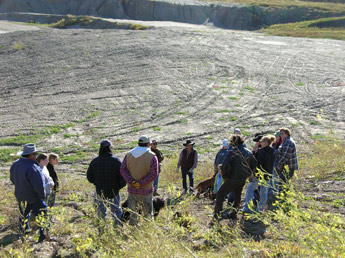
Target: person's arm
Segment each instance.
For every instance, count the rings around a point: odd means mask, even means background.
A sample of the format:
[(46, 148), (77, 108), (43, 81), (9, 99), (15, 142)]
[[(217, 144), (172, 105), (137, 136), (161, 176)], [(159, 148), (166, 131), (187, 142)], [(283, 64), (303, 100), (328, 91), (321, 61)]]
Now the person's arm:
[(12, 183), (13, 185), (14, 183), (14, 177), (13, 168), (13, 164), (10, 168), (10, 180)]
[(92, 160), (88, 168), (87, 173), (87, 178), (90, 183), (94, 184), (95, 182), (94, 172), (93, 168), (94, 164), (94, 160)]
[(36, 167), (31, 167), (27, 172), (27, 177), (31, 184), (34, 190), (38, 195), (38, 197), (42, 200), (44, 199), (46, 194), (45, 192), (44, 185), (44, 181), (43, 174), (41, 170), (38, 166), (34, 166)]
[(131, 184), (134, 180), (130, 174), (128, 169), (127, 168), (126, 160), (127, 156), (125, 156), (124, 160), (122, 162), (120, 169), (120, 173), (124, 179), (128, 184)]
[(221, 168), (221, 174), (223, 179), (225, 179), (231, 175), (228, 175), (228, 172), (231, 171), (231, 165), (230, 161), (233, 154), (233, 151), (229, 151), (231, 152), (228, 152), (223, 161)]
[(194, 162), (192, 168), (191, 167), (192, 170), (196, 168), (198, 163), (198, 155), (197, 151), (195, 151), (194, 160)]
[(217, 161), (219, 154), (220, 151), (218, 151), (218, 153), (216, 155), (214, 162), (214, 168), (216, 172), (217, 170)]
[(158, 175), (159, 168), (158, 161), (157, 157), (155, 156), (153, 156), (153, 157), (150, 164), (150, 173), (143, 177), (139, 182), (140, 186), (145, 185), (155, 180)]
[(181, 165), (183, 153), (183, 151), (181, 151), (179, 155), (179, 159), (178, 162), (177, 167), (178, 169)]
[(164, 159), (163, 153), (162, 152), (158, 150), (157, 153), (158, 163), (161, 163)]
[(116, 156), (115, 165), (115, 172), (117, 176), (117, 183), (118, 181), (119, 190), (125, 186), (127, 185), (125, 184), (127, 184), (125, 180), (121, 174), (120, 172), (121, 164), (122, 164), (120, 159), (117, 157)]

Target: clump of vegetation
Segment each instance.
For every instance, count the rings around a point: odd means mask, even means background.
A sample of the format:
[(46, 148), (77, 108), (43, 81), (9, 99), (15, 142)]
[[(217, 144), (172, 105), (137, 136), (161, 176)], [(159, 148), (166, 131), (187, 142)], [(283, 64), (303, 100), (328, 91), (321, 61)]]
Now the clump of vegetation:
[(135, 30), (145, 30), (149, 28), (149, 27), (144, 25), (138, 24), (131, 24), (130, 27), (130, 29)]
[(13, 49), (19, 51), (19, 50), (23, 50), (23, 48), (24, 48), (22, 43), (20, 42), (14, 42), (13, 45)]
[[(343, 13), (345, 12), (345, 5), (343, 1), (331, 0), (332, 1), (326, 0), (296, 0), (292, 1), (286, 0), (217, 0), (217, 2), (230, 3), (238, 3), (245, 4), (253, 6), (259, 6), (275, 8), (289, 8), (293, 7), (314, 9), (326, 12), (330, 12)], [(216, 0), (202, 0), (206, 2), (212, 2)]]
[(53, 134), (59, 133), (60, 132), (64, 129), (74, 126), (74, 124), (72, 123), (68, 123), (64, 125), (56, 125), (43, 127), (42, 129), (37, 130), (35, 134), (20, 134), (17, 136), (6, 138), (4, 138), (0, 139), (0, 146), (3, 145), (22, 145), (29, 142), (33, 143), (37, 143), (37, 141)]
[[(333, 17), (331, 18), (326, 18), (309, 21), (298, 22), (294, 23), (280, 24), (272, 25), (267, 28), (261, 29), (260, 31), (270, 35), (285, 36), (299, 37), (322, 38), (328, 38), (332, 39), (345, 40), (345, 26), (344, 28), (345, 21), (345, 17)], [(338, 24), (342, 24), (342, 26), (336, 25)]]

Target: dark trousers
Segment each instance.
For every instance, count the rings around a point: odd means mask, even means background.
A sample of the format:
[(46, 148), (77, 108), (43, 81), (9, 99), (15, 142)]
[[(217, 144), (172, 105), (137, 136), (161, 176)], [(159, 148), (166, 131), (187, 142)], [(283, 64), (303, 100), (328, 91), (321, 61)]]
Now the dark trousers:
[(191, 188), (193, 188), (194, 182), (194, 178), (193, 173), (188, 173), (189, 169), (183, 168), (181, 166), (183, 185), (183, 189), (187, 190), (187, 174), (189, 178), (189, 184)]
[(233, 196), (234, 200), (233, 206), (236, 210), (238, 208), (240, 203), (242, 190), (245, 184), (245, 180), (238, 181), (226, 180), (225, 180), (218, 191), (216, 197), (216, 202), (214, 212), (214, 218), (218, 218), (223, 208), (223, 203), (227, 195), (231, 192), (233, 192)]
[[(20, 212), (19, 223), (20, 234), (27, 233), (31, 232), (30, 231), (29, 223), (30, 219), (30, 213), (31, 213), (36, 216), (43, 214), (45, 217), (48, 209), (46, 203), (42, 200), (32, 204), (26, 204), (26, 207), (24, 203), (19, 203), (19, 208)], [(40, 236), (42, 237), (46, 236), (44, 234), (44, 229), (41, 227), (39, 227)]]

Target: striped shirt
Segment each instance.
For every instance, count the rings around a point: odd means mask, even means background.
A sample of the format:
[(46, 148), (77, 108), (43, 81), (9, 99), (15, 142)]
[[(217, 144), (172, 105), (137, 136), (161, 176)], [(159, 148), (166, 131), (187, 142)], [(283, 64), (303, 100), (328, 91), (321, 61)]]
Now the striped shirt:
[[(151, 193), (155, 190), (153, 186), (149, 189), (137, 188), (133, 188), (132, 186), (132, 182), (135, 181), (132, 177), (129, 170), (127, 168), (127, 155), (126, 155), (122, 163), (120, 168), (120, 172), (123, 178), (124, 178), (128, 185), (128, 192), (133, 194), (146, 195)], [(151, 161), (150, 166), (150, 172), (139, 181), (138, 181), (141, 187), (142, 186), (147, 184), (150, 182), (154, 181), (158, 174), (159, 168), (158, 164), (158, 160), (156, 156), (154, 156)]]

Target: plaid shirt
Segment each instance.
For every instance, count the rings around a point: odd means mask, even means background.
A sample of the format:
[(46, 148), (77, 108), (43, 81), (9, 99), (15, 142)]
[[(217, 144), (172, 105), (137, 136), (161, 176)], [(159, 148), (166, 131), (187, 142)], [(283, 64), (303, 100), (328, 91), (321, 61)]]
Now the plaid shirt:
[[(123, 177), (128, 184), (128, 192), (133, 194), (146, 195), (151, 193), (154, 191), (154, 187), (152, 185), (151, 189), (135, 188), (132, 187), (132, 182), (135, 181), (132, 177), (129, 170), (127, 168), (127, 155), (126, 155), (122, 163), (120, 168), (120, 172)], [(140, 186), (145, 185), (150, 182), (155, 180), (158, 174), (159, 168), (158, 164), (158, 160), (156, 156), (154, 156), (151, 161), (150, 166), (150, 172), (139, 181)]]
[(298, 163), (295, 143), (292, 138), (288, 137), (283, 141), (283, 142), (278, 149), (277, 158), (277, 168), (279, 169), (283, 167), (284, 165), (288, 165), (289, 169), (298, 170)]

